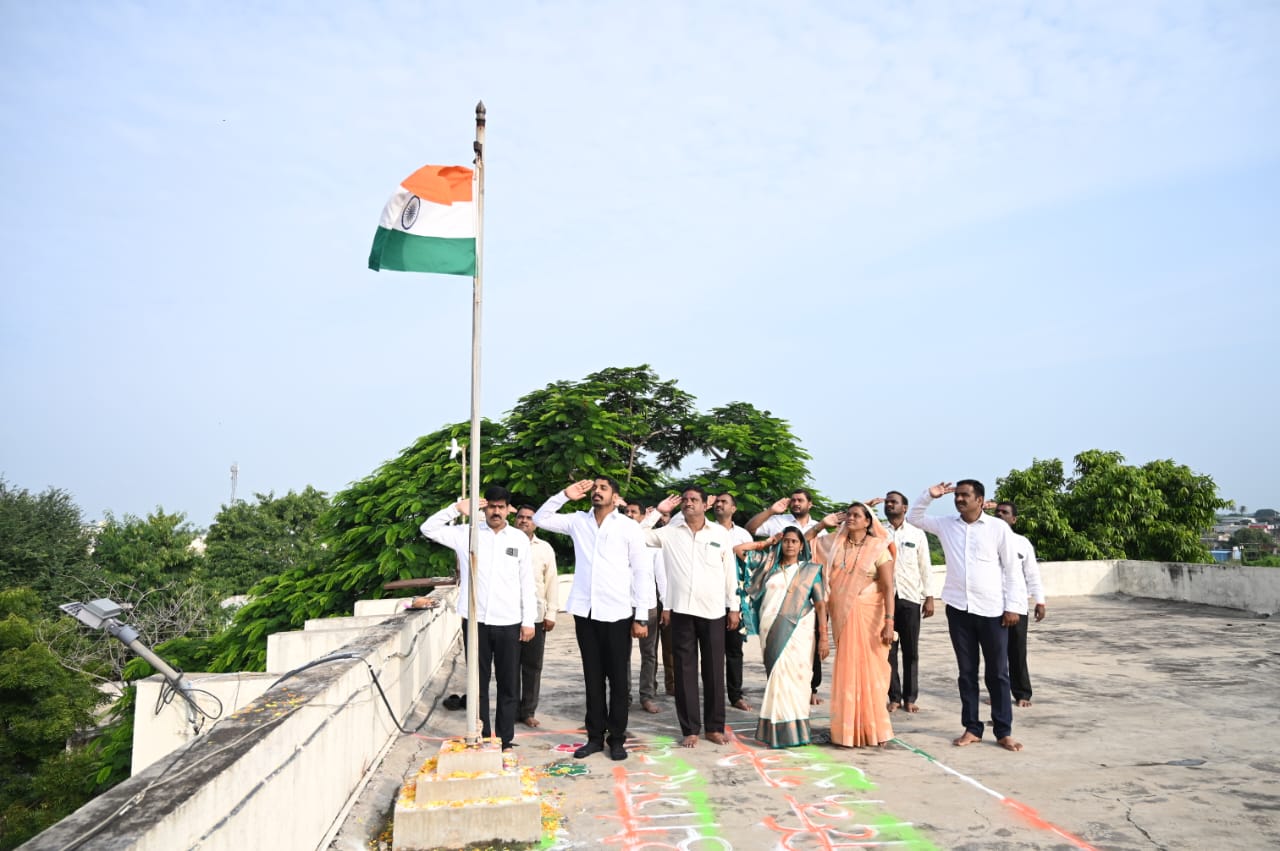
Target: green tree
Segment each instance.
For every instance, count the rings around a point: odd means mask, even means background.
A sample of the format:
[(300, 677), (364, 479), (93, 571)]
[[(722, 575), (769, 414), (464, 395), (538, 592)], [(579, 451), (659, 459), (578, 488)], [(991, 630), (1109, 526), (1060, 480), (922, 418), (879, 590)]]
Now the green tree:
[(1013, 501), (1018, 506), (1019, 530), (1035, 544), (1038, 554), (1046, 560), (1120, 558), (1208, 563), (1212, 559), (1200, 539), (1202, 532), (1213, 524), (1216, 511), (1229, 503), (1219, 497), (1213, 480), (1171, 460), (1155, 460), (1139, 467), (1124, 463), (1124, 457), (1116, 451), (1088, 450), (1074, 457), (1074, 477), (1063, 478), (1061, 461), (1036, 459), (1028, 470), (1015, 470), (997, 481), (997, 499)]
[(1257, 510), (1254, 514), (1254, 519), (1263, 522), (1274, 522), (1277, 517), (1277, 511), (1274, 509), (1267, 508)]
[(200, 563), (202, 557), (192, 545), (199, 532), (187, 522), (184, 513), (170, 514), (158, 507), (155, 512), (142, 519), (129, 514), (120, 519), (107, 512), (103, 523), (94, 536), (92, 560), (97, 569), (96, 576), (110, 582), (131, 584), (141, 589), (152, 589), (188, 579)]
[(232, 505), (224, 505), (216, 516), (205, 538), (206, 549), (203, 560), (196, 571), (197, 578), (219, 599), (247, 593), (262, 578), (294, 569), (313, 567), (322, 570), (329, 558), (329, 552), (322, 539), (322, 518), (330, 506), (328, 496), (308, 485), (300, 494), (290, 491), (280, 498), (272, 494), (256, 494), (253, 502), (238, 501)]
[[(691, 480), (717, 493), (727, 491), (733, 495), (738, 505), (738, 516), (748, 518), (797, 487), (809, 487), (811, 476), (805, 462), (812, 458), (799, 444), (787, 421), (746, 402), (731, 402), (691, 421), (688, 428), (697, 448), (708, 457), (709, 463), (698, 471)], [(822, 502), (822, 496), (814, 492), (814, 502)]]
[(1018, 531), (1032, 541), (1041, 559), (1095, 559), (1107, 557), (1099, 546), (1074, 529), (1066, 512), (1065, 497), (1069, 490), (1062, 463), (1059, 459), (1033, 459), (1031, 466), (1024, 470), (1013, 470), (1006, 476), (997, 480), (996, 499), (1015, 503), (1018, 515)]
[(81, 512), (68, 492), (51, 487), (39, 494), (13, 487), (0, 478), (0, 587), (27, 587), (36, 591), (46, 603), (60, 602), (68, 597), (70, 581), (83, 577), (88, 566), (89, 542)]
[[(579, 381), (559, 381), (523, 396), (502, 422), (482, 422), (481, 488), (495, 482), (511, 489), (519, 499), (536, 505), (577, 478), (603, 474), (618, 479), (626, 495), (653, 498), (690, 454), (703, 449), (713, 461), (703, 473), (717, 489), (731, 481), (749, 507), (777, 498), (772, 491), (807, 484), (806, 455), (783, 420), (738, 402), (701, 417), (694, 407), (694, 398), (643, 365), (596, 372)], [(252, 599), (237, 613), (232, 627), (219, 638), (215, 670), (262, 668), (267, 634), (300, 627), (307, 618), (348, 613), (355, 599), (380, 596), (386, 581), (454, 574), (457, 564), (453, 553), (424, 541), (418, 528), (426, 517), (460, 498), (461, 460), (449, 458), (452, 441), (468, 442), (469, 424), (457, 423), (428, 434), (363, 479), (335, 495), (321, 522), (330, 560), (296, 566), (261, 580), (250, 592)]]
[(82, 747), (67, 750), (67, 743), (75, 734), (92, 726), (96, 707), (106, 700), (88, 677), (66, 669), (47, 645), (38, 640), (38, 627), (47, 617), (38, 594), (28, 589), (0, 590), (0, 848), (12, 848), (67, 815), (90, 798), (97, 789), (94, 773), (96, 755)]
[(1269, 555), (1276, 547), (1276, 539), (1265, 530), (1245, 527), (1237, 530), (1229, 538), (1229, 546), (1238, 546), (1251, 556)]

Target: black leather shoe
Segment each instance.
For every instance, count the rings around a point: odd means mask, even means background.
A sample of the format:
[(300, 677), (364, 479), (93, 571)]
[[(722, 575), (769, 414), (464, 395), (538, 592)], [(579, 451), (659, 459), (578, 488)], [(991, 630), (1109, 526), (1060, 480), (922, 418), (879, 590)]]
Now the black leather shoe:
[(623, 742), (614, 742), (610, 744), (610, 755), (611, 759), (616, 761), (625, 760), (628, 755)]
[(604, 748), (603, 743), (599, 741), (590, 741), (575, 750), (574, 757), (578, 759), (584, 758), (596, 753), (602, 752)]

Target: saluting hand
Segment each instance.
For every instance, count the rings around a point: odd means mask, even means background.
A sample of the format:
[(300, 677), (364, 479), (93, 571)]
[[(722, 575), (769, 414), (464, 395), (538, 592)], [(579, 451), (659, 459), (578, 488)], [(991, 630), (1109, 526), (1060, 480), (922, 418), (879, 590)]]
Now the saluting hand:
[(955, 490), (953, 483), (943, 481), (929, 488), (929, 493), (932, 498), (936, 499), (948, 494), (953, 493)]
[[(459, 500), (455, 505), (457, 511), (464, 516), (469, 516), (471, 500), (467, 497)], [(478, 500), (478, 509), (482, 511), (487, 507), (487, 501), (482, 498)]]
[(657, 509), (661, 512), (666, 513), (672, 513), (680, 506), (682, 499), (681, 495), (677, 494), (671, 494), (658, 503)]
[(771, 514), (778, 515), (786, 513), (790, 503), (790, 497), (783, 497), (773, 503), (770, 507)]
[(571, 501), (575, 501), (584, 497), (590, 492), (594, 485), (594, 480), (586, 479), (575, 482), (567, 487), (564, 491), (565, 496)]

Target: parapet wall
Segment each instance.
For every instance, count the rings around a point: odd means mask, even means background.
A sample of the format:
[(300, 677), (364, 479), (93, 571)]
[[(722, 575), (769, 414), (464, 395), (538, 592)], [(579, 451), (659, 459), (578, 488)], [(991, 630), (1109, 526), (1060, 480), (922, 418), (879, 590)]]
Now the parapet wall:
[[(370, 606), (384, 610), (382, 619), (356, 618), (348, 622), (349, 635), (335, 652), (328, 652), (335, 629), (309, 630), (323, 635), (324, 656), (348, 657), (319, 664), (283, 680), (237, 710), (229, 705), (220, 721), (22, 846), (26, 849), (62, 849), (68, 847), (154, 851), (194, 848), (236, 851), (259, 848), (311, 850), (320, 847), (345, 813), (348, 802), (377, 765), (441, 664), (450, 656), (461, 625), (450, 604), (431, 610), (409, 611), (399, 608), (403, 601), (370, 601), (359, 614), (368, 616)], [(142, 706), (135, 736), (162, 736), (174, 726), (170, 719), (150, 720), (154, 704)], [(375, 672), (391, 706), (390, 712), (375, 687), (370, 671)], [(181, 712), (176, 699), (164, 712)]]
[[(1100, 560), (1096, 561), (1052, 561), (1039, 564), (1046, 597), (1051, 605), (1054, 597), (1123, 594), (1136, 597), (1180, 601), (1270, 615), (1280, 611), (1280, 568), (1252, 567), (1228, 564), (1171, 563), (1128, 560)], [(935, 596), (940, 596), (946, 568), (940, 565), (934, 567), (933, 586)]]
[(1218, 607), (1244, 610), (1258, 614), (1271, 615), (1280, 610), (1280, 568), (1252, 567), (1229, 564), (1205, 564), (1171, 563), (1120, 560), (1115, 563), (1120, 592), (1132, 596), (1189, 602)]

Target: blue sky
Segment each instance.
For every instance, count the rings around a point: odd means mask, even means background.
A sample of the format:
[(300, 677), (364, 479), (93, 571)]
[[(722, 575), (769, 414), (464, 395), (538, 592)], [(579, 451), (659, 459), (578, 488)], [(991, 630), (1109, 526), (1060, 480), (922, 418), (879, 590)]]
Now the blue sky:
[(240, 464), (240, 496), (314, 486), (332, 492), (369, 473), (424, 433), (469, 416), (470, 281), (367, 271), (366, 258), (382, 205), (401, 179), (424, 163), (470, 162), (475, 101), (488, 105), (483, 413), (499, 418), (527, 391), (607, 367), (647, 363), (710, 406), (744, 399), (790, 420), (824, 493), (857, 498), (971, 475), (988, 481), (1037, 459), (1114, 448), (1136, 463), (1170, 457), (1216, 479), (1222, 495), (1254, 508), (1280, 506), (1274, 385), (1280, 246), (1280, 7), (1268, 2), (847, 4), (777, 3), (288, 3), (0, 3), (0, 281), (0, 472), (13, 487), (69, 489), (88, 515), (181, 511), (204, 527), (229, 495), (229, 465)]

